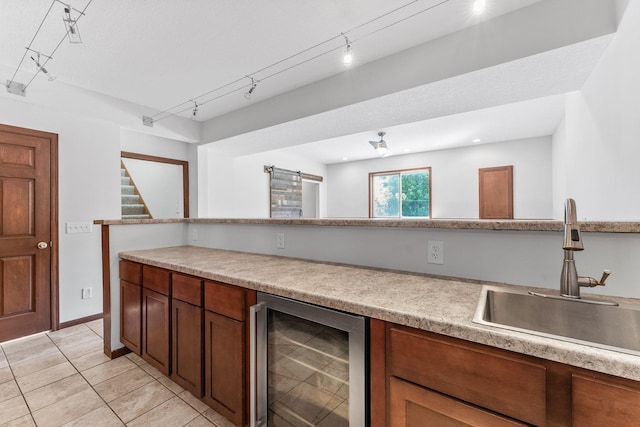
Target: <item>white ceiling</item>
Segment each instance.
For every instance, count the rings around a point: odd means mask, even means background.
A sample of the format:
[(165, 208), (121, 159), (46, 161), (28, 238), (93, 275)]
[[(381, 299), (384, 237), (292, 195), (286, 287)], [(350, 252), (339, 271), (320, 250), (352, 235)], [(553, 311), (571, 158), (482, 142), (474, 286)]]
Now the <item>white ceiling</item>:
[[(89, 6), (79, 23), (83, 44), (74, 46), (64, 40), (46, 67), (59, 81), (149, 107), (149, 114), (188, 102), (172, 112), (185, 110), (182, 115), (190, 117), (193, 99), (200, 103), (198, 120), (205, 120), (344, 71), (340, 60), (345, 41), (339, 34), (345, 31), (352, 42), (355, 53), (354, 67), (369, 62), (491, 18), (535, 3), (540, 0), (489, 0), (487, 11), (481, 16), (471, 14), (472, 0), (275, 0), (271, 1), (205, 0), (64, 0), (78, 10)], [(16, 70), (25, 51), (52, 2), (51, 11), (31, 47), (49, 56), (64, 35), (63, 4), (50, 0), (0, 0), (0, 64)], [(245, 76), (329, 39), (332, 41), (252, 76), (261, 81), (252, 99), (248, 102), (243, 95), (249, 82)], [(35, 67), (27, 57), (16, 80), (28, 80), (34, 75)], [(243, 81), (202, 97), (197, 96), (237, 80)], [(309, 62), (276, 75), (268, 77), (305, 60)], [(231, 94), (209, 101), (229, 91), (235, 91)], [(403, 22), (386, 27), (405, 18)]]
[[(384, 137), (389, 149), (385, 157), (461, 147), (473, 145), (550, 135), (554, 133), (565, 112), (565, 95), (555, 95), (537, 99), (456, 114), (385, 128), (386, 133)], [(310, 158), (322, 163), (329, 164), (345, 161), (355, 161), (379, 157), (367, 141), (380, 139), (375, 132), (363, 132), (287, 148), (292, 152), (304, 157)]]
[[(204, 121), (346, 71), (341, 61), (345, 32), (354, 45), (354, 68), (542, 0), (487, 0), (487, 11), (479, 16), (471, 13), (472, 0), (273, 0), (268, 2), (255, 0), (64, 0), (77, 9), (88, 9), (78, 23), (84, 44), (72, 45), (64, 39), (46, 67), (57, 79), (52, 85), (62, 82), (148, 107), (148, 116), (178, 105), (171, 112), (190, 118), (194, 98), (200, 104), (197, 120)], [(287, 147), (296, 153), (327, 164), (378, 157), (367, 141), (378, 139), (376, 133), (382, 129), (393, 155), (465, 146), (477, 137), (484, 143), (552, 134), (564, 113), (564, 92), (579, 89), (611, 39), (603, 37), (453, 78), (237, 136), (210, 144), (230, 156)], [(33, 37), (33, 49), (49, 55), (64, 37), (63, 4), (53, 0), (0, 0), (0, 64), (15, 71)], [(27, 57), (15, 79), (25, 83), (35, 76), (35, 67)], [(250, 101), (243, 96), (250, 83), (247, 74), (261, 81)], [(34, 34), (51, 6), (51, 11), (34, 39)], [(212, 91), (240, 79), (237, 83)], [(308, 48), (306, 53), (289, 58)], [(0, 76), (4, 82), (12, 76)], [(34, 78), (46, 80), (42, 74)]]

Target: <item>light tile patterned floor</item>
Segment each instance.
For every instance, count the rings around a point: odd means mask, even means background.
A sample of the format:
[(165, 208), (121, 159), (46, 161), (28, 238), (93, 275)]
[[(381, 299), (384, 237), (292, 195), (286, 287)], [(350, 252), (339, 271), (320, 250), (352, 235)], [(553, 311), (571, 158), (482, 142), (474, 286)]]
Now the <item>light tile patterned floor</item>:
[(52, 332), (40, 334), (22, 339), (0, 344), (0, 427), (11, 426), (146, 426), (233, 427), (231, 423), (180, 387), (136, 355), (132, 354), (112, 360), (103, 355), (102, 319)]

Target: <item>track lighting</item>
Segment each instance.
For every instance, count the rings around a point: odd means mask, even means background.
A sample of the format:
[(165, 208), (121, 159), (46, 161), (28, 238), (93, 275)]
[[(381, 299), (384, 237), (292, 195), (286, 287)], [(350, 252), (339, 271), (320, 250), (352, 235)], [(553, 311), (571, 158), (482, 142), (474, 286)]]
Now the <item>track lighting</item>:
[[(40, 59), (41, 55), (39, 52), (35, 52), (37, 55), (37, 59), (32, 56), (29, 57), (34, 61), (34, 62), (38, 71), (39, 71), (43, 73), (47, 76), (49, 81), (53, 81), (57, 78), (56, 77), (50, 74), (44, 67), (40, 62)], [(51, 59), (51, 56), (46, 58)]]
[(196, 101), (192, 101), (194, 102), (194, 108), (192, 112), (191, 120), (196, 120), (196, 118), (198, 111), (198, 105)]
[(345, 49), (343, 58), (343, 62), (346, 67), (351, 66), (353, 61), (353, 55), (352, 50), (351, 43), (347, 36), (343, 33), (342, 34), (345, 39), (346, 48)]
[(479, 14), (483, 13), (486, 8), (486, 0), (475, 0), (473, 4), (472, 10), (474, 14)]
[(251, 77), (247, 76), (249, 78), (250, 78), (252, 83), (250, 88), (244, 95), (245, 99), (249, 100), (254, 92), (257, 86), (258, 81)]
[(78, 44), (82, 43), (82, 39), (81, 39), (77, 23), (77, 20), (72, 18), (71, 13), (71, 6), (66, 5), (64, 9), (65, 16), (63, 16), (63, 21), (65, 25), (67, 31), (67, 35), (70, 43)]
[[(427, 4), (422, 9), (407, 16), (400, 16), (391, 22), (378, 29), (374, 29), (366, 34), (360, 34), (360, 30), (392, 15), (404, 9), (417, 2), (419, 0), (412, 0), (385, 13), (335, 35), (313, 46), (304, 49), (246, 75), (238, 78), (164, 110), (151, 117), (143, 116), (143, 125), (152, 126), (156, 122), (172, 116), (186, 114), (193, 109), (191, 105), (194, 99), (198, 99), (200, 106), (219, 100), (229, 95), (244, 91), (248, 87), (243, 96), (249, 101), (256, 89), (258, 83), (273, 78), (323, 56), (331, 54), (343, 49), (343, 64), (347, 67), (352, 65), (354, 59), (353, 55), (352, 42), (346, 34), (354, 34), (358, 31), (357, 41), (386, 29), (404, 22), (411, 18), (440, 7), (451, 0), (440, 0), (434, 4)], [(384, 150), (386, 145), (385, 141), (375, 141), (381, 143), (378, 151)], [(243, 83), (245, 78), (252, 80), (250, 86)], [(339, 44), (340, 37), (344, 38), (345, 47)], [(320, 48), (324, 46), (332, 46), (326, 48), (321, 53)], [(259, 80), (249, 76), (258, 76)], [(290, 63), (297, 58), (297, 62)], [(19, 91), (18, 87), (12, 90)], [(389, 150), (385, 155), (390, 155)], [(52, 0), (58, 2), (63, 0)]]

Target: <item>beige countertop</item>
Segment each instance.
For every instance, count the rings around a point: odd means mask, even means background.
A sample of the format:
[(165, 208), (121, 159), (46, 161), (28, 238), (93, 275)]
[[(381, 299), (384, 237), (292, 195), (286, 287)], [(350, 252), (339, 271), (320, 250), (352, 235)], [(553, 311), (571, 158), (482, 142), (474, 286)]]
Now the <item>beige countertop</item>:
[(121, 258), (227, 283), (361, 315), (396, 323), (571, 365), (640, 381), (640, 357), (584, 345), (476, 324), (472, 320), (483, 284), (496, 284), (391, 271), (281, 257), (188, 246), (128, 251), (119, 254)]
[[(250, 218), (187, 218), (185, 219), (140, 219), (124, 220), (120, 219), (104, 220), (97, 220), (93, 222), (102, 225), (153, 224), (169, 223), (236, 224), (271, 225), (349, 227), (382, 227), (405, 228), (454, 229), (475, 230), (526, 231), (563, 231), (563, 222), (555, 220), (527, 220), (523, 219), (509, 220), (450, 219), (404, 219), (400, 220), (388, 219), (353, 218), (292, 219)], [(640, 233), (640, 222), (618, 222), (586, 221), (579, 223), (581, 231), (586, 232), (621, 233)]]

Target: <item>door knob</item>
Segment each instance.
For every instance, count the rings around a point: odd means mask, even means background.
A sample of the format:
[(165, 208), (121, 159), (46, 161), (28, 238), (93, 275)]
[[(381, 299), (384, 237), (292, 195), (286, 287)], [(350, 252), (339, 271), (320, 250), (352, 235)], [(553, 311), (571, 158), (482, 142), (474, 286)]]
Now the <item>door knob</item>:
[(40, 242), (37, 244), (37, 248), (40, 249), (46, 249), (48, 246), (49, 245), (45, 242)]

